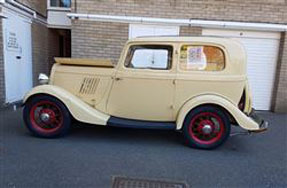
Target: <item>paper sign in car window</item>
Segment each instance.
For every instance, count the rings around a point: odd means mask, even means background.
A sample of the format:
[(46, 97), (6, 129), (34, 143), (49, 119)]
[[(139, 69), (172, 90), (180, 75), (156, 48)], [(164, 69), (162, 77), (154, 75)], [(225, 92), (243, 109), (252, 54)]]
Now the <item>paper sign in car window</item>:
[(187, 68), (189, 69), (204, 70), (206, 67), (207, 66), (206, 57), (203, 50), (204, 47), (202, 46), (192, 46), (187, 48)]

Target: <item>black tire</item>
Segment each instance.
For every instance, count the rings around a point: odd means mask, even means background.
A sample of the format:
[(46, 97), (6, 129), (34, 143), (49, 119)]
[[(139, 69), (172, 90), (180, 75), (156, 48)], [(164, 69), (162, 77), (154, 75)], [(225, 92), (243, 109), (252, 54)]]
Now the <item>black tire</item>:
[[(30, 132), (34, 135), (38, 137), (50, 138), (62, 136), (68, 133), (71, 126), (71, 116), (68, 110), (64, 104), (60, 101), (54, 97), (46, 95), (39, 95), (31, 98), (26, 102), (23, 111), (23, 118), (26, 126)], [(48, 120), (44, 121), (40, 118), (42, 113), (48, 114)]]
[(195, 109), (189, 112), (185, 119), (183, 127), (183, 132), (186, 143), (190, 146), (194, 148), (207, 149), (213, 149), (220, 146), (226, 141), (230, 134), (230, 127), (231, 127), (229, 119), (226, 113), (221, 110), (221, 109), (214, 106), (203, 106)]

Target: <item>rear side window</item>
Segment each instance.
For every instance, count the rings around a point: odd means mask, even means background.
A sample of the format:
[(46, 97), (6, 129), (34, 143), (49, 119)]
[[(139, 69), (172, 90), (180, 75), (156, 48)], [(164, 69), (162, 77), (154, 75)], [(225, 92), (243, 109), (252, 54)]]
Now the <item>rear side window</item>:
[(134, 46), (130, 47), (130, 48), (125, 61), (125, 67), (137, 69), (152, 69), (167, 70), (171, 68), (172, 54), (173, 50), (172, 46), (158, 45), (136, 45), (138, 46)]
[(219, 71), (224, 69), (225, 67), (225, 58), (224, 53), (220, 48), (213, 46), (188, 45), (184, 45), (181, 47), (180, 54), (180, 69), (182, 70), (186, 70), (211, 71)]

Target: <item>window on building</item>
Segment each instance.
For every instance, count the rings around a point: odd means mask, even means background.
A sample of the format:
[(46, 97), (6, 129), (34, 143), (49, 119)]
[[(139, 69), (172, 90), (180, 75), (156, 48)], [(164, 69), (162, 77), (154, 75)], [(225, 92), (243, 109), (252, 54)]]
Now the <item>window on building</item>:
[(180, 56), (180, 68), (183, 70), (196, 70), (215, 71), (219, 71), (224, 69), (225, 65), (225, 58), (224, 53), (220, 48), (212, 46), (206, 46), (188, 45), (184, 45), (181, 47)]
[(139, 46), (132, 46), (129, 51), (125, 62), (125, 66), (129, 68), (142, 69), (158, 69), (165, 70), (170, 69), (171, 65), (173, 48), (171, 46), (153, 45), (143, 45)]
[(50, 0), (50, 6), (53, 7), (70, 8), (71, 6), (71, 0)]

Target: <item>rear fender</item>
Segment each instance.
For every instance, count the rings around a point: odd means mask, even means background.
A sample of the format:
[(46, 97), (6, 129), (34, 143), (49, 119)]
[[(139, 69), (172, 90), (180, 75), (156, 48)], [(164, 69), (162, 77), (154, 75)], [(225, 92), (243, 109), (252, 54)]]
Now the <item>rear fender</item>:
[(234, 104), (228, 100), (220, 96), (216, 95), (200, 95), (202, 96), (198, 96), (191, 99), (182, 106), (178, 114), (176, 122), (177, 130), (179, 130), (182, 128), (185, 118), (191, 110), (199, 106), (204, 105), (217, 105), (225, 109), (232, 116), (241, 127), (247, 130), (258, 130), (259, 126), (256, 122), (241, 111), (238, 109), (237, 105)]
[(24, 105), (31, 97), (32, 97), (40, 94), (53, 96), (54, 97), (61, 101), (68, 109), (72, 116), (77, 120), (86, 123), (102, 125), (106, 125), (108, 120), (110, 116), (99, 111), (93, 108), (81, 100), (77, 97), (66, 90), (62, 88), (56, 86), (50, 85), (42, 85), (34, 88), (28, 93), (26, 95), (23, 100)]

